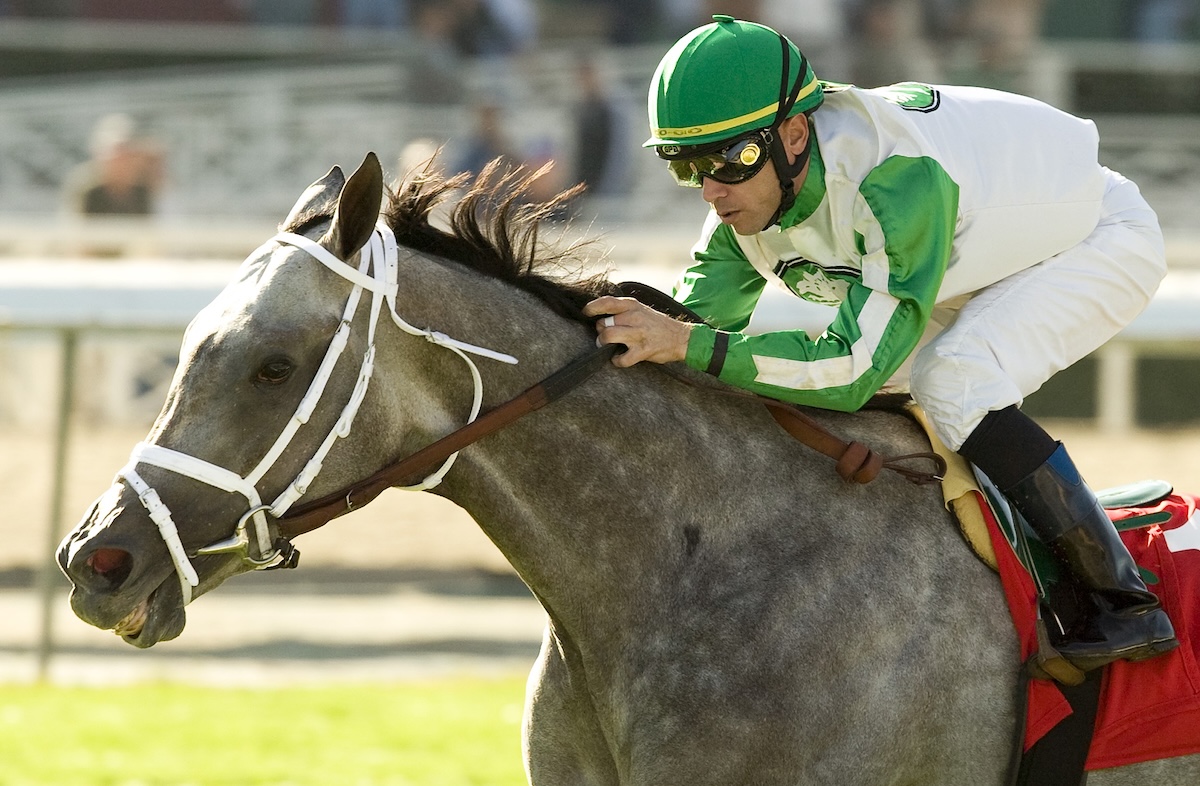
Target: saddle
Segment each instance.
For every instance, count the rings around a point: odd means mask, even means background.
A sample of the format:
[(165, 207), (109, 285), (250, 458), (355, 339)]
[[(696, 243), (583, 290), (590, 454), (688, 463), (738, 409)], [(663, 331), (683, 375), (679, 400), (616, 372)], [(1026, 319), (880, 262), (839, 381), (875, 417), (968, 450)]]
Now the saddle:
[(1143, 579), (1160, 599), (1182, 640), (1178, 650), (1138, 664), (1120, 660), (1086, 676), (1058, 655), (1049, 641), (1046, 598), (1053, 598), (1054, 608), (1069, 608), (1074, 585), (1060, 573), (1048, 549), (994, 484), (939, 441), (915, 406), (909, 413), (926, 427), (932, 446), (948, 463), (942, 494), (972, 552), (999, 574), (1022, 649), (1025, 711), (1020, 725), (1014, 776), (1024, 786), (1078, 782), (1082, 772), (1200, 752), (1200, 688), (1191, 677), (1200, 662), (1200, 642), (1191, 636), (1192, 621), (1200, 617), (1200, 497), (1176, 491), (1163, 480), (1142, 481), (1100, 491), (1097, 496), (1142, 572)]

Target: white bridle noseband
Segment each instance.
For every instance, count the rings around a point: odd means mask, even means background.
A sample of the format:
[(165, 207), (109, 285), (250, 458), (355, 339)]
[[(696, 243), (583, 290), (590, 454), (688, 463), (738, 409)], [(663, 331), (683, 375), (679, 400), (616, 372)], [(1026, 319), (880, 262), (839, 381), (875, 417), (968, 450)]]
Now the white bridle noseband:
[[(179, 451), (143, 442), (134, 447), (129, 463), (118, 473), (133, 489), (164, 539), (180, 581), (185, 606), (200, 582), (168, 508), (135, 470), (139, 463), (166, 469), (228, 492), (243, 494), (249, 505), (231, 537), (197, 550), (196, 555), (236, 553), (259, 570), (277, 566), (294, 552), (283, 538), (274, 540), (266, 514), (278, 519), (305, 494), (337, 439), (347, 437), (367, 390), (374, 363), (376, 326), (385, 301), (393, 322), (403, 331), (449, 349), (466, 361), (473, 379), (474, 397), (468, 423), (477, 419), (484, 395), (481, 376), (470, 353), (515, 365), (516, 357), (456, 340), (442, 333), (413, 327), (396, 313), (398, 282), (398, 251), (394, 233), (381, 220), (361, 253), (359, 268), (348, 265), (315, 241), (293, 233), (281, 232), (253, 253), (251, 258), (267, 252), (276, 241), (302, 250), (354, 285), (337, 329), (317, 373), (288, 424), (253, 470), (243, 477), (227, 469)], [(300, 428), (306, 424), (315, 410), (337, 362), (349, 340), (354, 316), (364, 289), (372, 293), (367, 344), (353, 392), (330, 432), (294, 479), (270, 505), (262, 503), (257, 485), (282, 455)], [(422, 491), (438, 485), (458, 458), (455, 452), (418, 485), (399, 488)], [(257, 557), (251, 556), (248, 523), (253, 522)]]

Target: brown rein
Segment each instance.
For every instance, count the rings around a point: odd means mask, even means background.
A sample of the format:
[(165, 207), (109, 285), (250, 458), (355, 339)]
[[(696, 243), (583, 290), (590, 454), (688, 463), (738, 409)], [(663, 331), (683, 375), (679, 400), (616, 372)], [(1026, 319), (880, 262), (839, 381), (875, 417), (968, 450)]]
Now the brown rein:
[[(561, 397), (595, 374), (609, 362), (620, 345), (608, 345), (584, 354), (514, 398), (482, 415), (478, 419), (343, 490), (295, 507), (278, 520), (279, 535), (287, 539), (317, 529), (335, 518), (367, 504), (388, 488), (399, 486), (416, 474), (430, 469), (453, 454)], [(859, 442), (842, 440), (793, 405), (751, 394), (730, 393), (740, 398), (759, 401), (766, 405), (779, 425), (799, 441), (836, 461), (835, 469), (845, 481), (859, 483), (871, 482), (883, 469), (894, 471), (912, 482), (923, 484), (938, 482), (945, 471), (945, 461), (932, 452), (885, 458)], [(901, 461), (926, 459), (934, 461), (935, 472), (923, 472), (902, 466)]]
[[(941, 482), (947, 469), (945, 459), (933, 451), (910, 453), (886, 458), (860, 442), (843, 440), (831, 432), (796, 405), (743, 391), (714, 389), (718, 393), (735, 398), (758, 402), (766, 406), (777, 423), (799, 442), (835, 460), (835, 470), (844, 481), (864, 484), (874, 480), (884, 468), (896, 473), (913, 483), (923, 485)], [(934, 467), (934, 471), (924, 471), (905, 466), (906, 461), (931, 461)]]
[(606, 365), (619, 347), (607, 346), (586, 353), (512, 399), (480, 416), (476, 420), (347, 488), (324, 497), (295, 507), (278, 520), (279, 534), (288, 539), (320, 527), (335, 518), (367, 504), (388, 488), (401, 485), (412, 476), (432, 468), (462, 449), (485, 437), (502, 429), (525, 415), (541, 408), (575, 388)]

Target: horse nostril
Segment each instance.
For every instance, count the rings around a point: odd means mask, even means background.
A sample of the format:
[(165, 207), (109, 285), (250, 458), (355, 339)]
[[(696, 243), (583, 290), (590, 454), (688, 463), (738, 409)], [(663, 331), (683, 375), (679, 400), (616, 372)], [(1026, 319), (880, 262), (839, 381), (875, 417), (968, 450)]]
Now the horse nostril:
[(132, 556), (125, 550), (114, 548), (100, 548), (87, 558), (86, 563), (97, 575), (108, 581), (113, 588), (119, 587), (128, 577), (132, 569)]

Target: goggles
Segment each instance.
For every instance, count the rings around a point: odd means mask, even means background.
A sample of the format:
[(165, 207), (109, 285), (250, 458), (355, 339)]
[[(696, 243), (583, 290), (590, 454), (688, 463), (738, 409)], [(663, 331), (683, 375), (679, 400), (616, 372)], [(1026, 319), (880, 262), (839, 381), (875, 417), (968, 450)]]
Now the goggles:
[(741, 183), (758, 174), (769, 160), (768, 151), (769, 138), (766, 131), (756, 131), (722, 148), (706, 154), (675, 158), (683, 151), (675, 146), (663, 146), (658, 149), (659, 155), (667, 159), (670, 172), (680, 186), (701, 188), (703, 177), (710, 177), (718, 182), (731, 185)]

